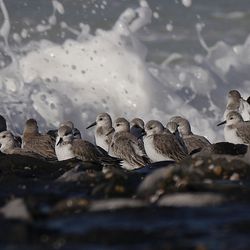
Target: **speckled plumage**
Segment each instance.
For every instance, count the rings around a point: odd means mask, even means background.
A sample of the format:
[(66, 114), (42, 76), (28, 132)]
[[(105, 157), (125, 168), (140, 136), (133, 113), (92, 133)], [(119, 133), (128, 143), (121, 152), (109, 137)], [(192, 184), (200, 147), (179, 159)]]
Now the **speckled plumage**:
[(15, 136), (9, 131), (4, 131), (0, 133), (0, 142), (1, 146), (0, 149), (2, 153), (9, 154), (16, 154), (26, 156), (34, 157), (38, 158), (42, 158), (41, 156), (33, 152), (31, 152), (25, 149), (20, 148), (20, 144), (19, 142), (15, 140)]
[(224, 113), (223, 117), (225, 120), (229, 112), (234, 111), (235, 111), (241, 114), (242, 117), (244, 121), (250, 120), (250, 103), (249, 105), (248, 101), (244, 100), (238, 90), (230, 90), (227, 97), (227, 104), (226, 109)]
[(171, 160), (177, 161), (177, 162), (187, 157), (187, 154), (180, 145), (175, 137), (168, 129), (164, 129), (163, 125), (160, 122), (155, 120), (151, 120), (145, 125), (146, 136), (144, 139), (144, 144), (146, 152), (148, 156), (152, 162)]
[(26, 122), (22, 138), (22, 148), (28, 151), (33, 152), (40, 155), (45, 158), (51, 159), (55, 159), (56, 158), (54, 146), (55, 145), (55, 141), (47, 134), (43, 135), (39, 133), (37, 124), (36, 120), (32, 119), (30, 119), (26, 121)]
[(149, 160), (145, 153), (145, 152), (138, 141), (136, 137), (129, 132), (130, 130), (129, 122), (124, 118), (118, 118), (115, 122), (114, 129), (115, 127), (115, 131), (111, 145), (111, 148), (114, 155), (115, 156), (123, 160), (123, 162), (122, 166), (125, 168), (130, 170), (142, 167), (149, 163)]
[(175, 116), (170, 119), (171, 122), (174, 122), (178, 124), (178, 129), (185, 144), (189, 154), (196, 150), (199, 150), (207, 146), (211, 145), (211, 143), (203, 136), (197, 135), (192, 133), (190, 124), (188, 120), (184, 118), (179, 116)]
[(102, 148), (106, 151), (109, 152), (113, 134), (114, 132), (114, 130), (112, 126), (112, 121), (110, 115), (107, 113), (101, 113), (96, 117), (96, 121), (89, 126), (88, 125), (87, 129), (93, 126), (96, 126), (95, 133), (95, 139), (96, 145)]
[(244, 121), (242, 117), (239, 113), (235, 111), (232, 111), (228, 113), (226, 117), (226, 121), (225, 121), (217, 125), (220, 125), (225, 124), (224, 133), (225, 140), (232, 143), (237, 144), (245, 144), (249, 145), (250, 143), (250, 121)]

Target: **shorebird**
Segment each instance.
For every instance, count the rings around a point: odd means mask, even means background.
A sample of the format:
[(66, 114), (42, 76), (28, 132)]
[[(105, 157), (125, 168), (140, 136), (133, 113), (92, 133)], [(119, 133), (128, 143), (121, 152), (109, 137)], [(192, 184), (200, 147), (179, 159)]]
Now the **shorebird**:
[(140, 139), (145, 131), (144, 130), (144, 121), (142, 119), (138, 118), (135, 118), (130, 121), (130, 133), (134, 135), (137, 139)]
[(247, 102), (250, 106), (250, 95), (247, 99)]
[(123, 160), (122, 167), (129, 170), (136, 169), (145, 166), (148, 162), (149, 164), (149, 160), (139, 142), (136, 137), (132, 134), (130, 132), (130, 126), (128, 121), (124, 118), (117, 118), (114, 125), (115, 133), (114, 133), (111, 145), (111, 149), (115, 157), (117, 157)]
[(193, 150), (199, 150), (207, 146), (211, 145), (211, 144), (205, 137), (198, 135), (192, 133), (190, 124), (188, 120), (184, 118), (179, 116), (175, 116), (170, 119), (171, 122), (174, 122), (178, 124), (178, 131), (180, 132), (181, 136), (182, 137), (187, 149), (189, 154), (193, 152), (195, 151)]
[(22, 148), (28, 151), (33, 152), (40, 155), (45, 158), (50, 159), (55, 159), (56, 157), (55, 151), (54, 148), (55, 143), (53, 139), (48, 134), (44, 134), (44, 135), (40, 134), (38, 128), (37, 121), (33, 119), (29, 119), (28, 121), (27, 119), (24, 129), (22, 139)]
[(113, 134), (114, 133), (114, 129), (112, 126), (112, 121), (110, 115), (107, 113), (101, 113), (96, 117), (96, 121), (87, 127), (86, 129), (88, 129), (94, 126), (96, 126), (95, 133), (95, 139), (96, 145), (100, 147), (106, 151), (109, 152)]
[[(6, 120), (1, 114), (0, 116), (0, 132), (7, 131), (7, 127)], [(20, 136), (14, 136), (13, 134), (14, 138), (16, 145), (17, 145), (21, 146), (22, 140)]]
[(12, 150), (16, 148), (20, 148), (20, 144), (17, 143), (14, 138), (13, 134), (9, 131), (4, 131), (0, 132), (0, 142), (1, 146), (0, 149), (2, 153), (8, 154), (12, 153)]
[(0, 145), (1, 143), (0, 151), (5, 154), (15, 154), (28, 156), (32, 157), (41, 158), (40, 156), (34, 153), (21, 148), (20, 147), (20, 143), (15, 140), (15, 136), (9, 131), (4, 131), (0, 132)]
[(66, 121), (61, 123), (60, 123), (59, 127), (66, 126), (70, 127), (72, 130), (74, 139), (80, 139), (82, 138), (81, 135), (80, 131), (76, 128), (75, 127), (73, 122), (71, 121)]
[[(70, 127), (71, 129), (72, 127), (73, 134), (75, 139), (81, 139), (81, 135), (80, 131), (76, 128), (74, 127), (74, 123), (71, 121), (66, 121), (61, 123), (60, 122), (59, 127), (61, 127), (65, 125)], [(46, 133), (50, 136), (51, 136), (55, 141), (58, 134), (58, 129), (53, 129), (51, 130), (50, 130)]]
[(239, 113), (235, 111), (232, 111), (227, 114), (226, 119), (226, 120), (222, 122), (217, 125), (218, 126), (225, 124), (224, 133), (225, 140), (232, 143), (237, 144), (245, 144), (249, 145), (250, 143), (250, 121), (244, 121), (242, 117)]
[(109, 165), (113, 165), (118, 166), (120, 161), (120, 160), (114, 158), (108, 155), (107, 153), (105, 154), (101, 151), (94, 145), (88, 141), (87, 140), (79, 139), (74, 139), (72, 128), (69, 127), (64, 125), (58, 129), (58, 135), (56, 141), (55, 151), (58, 159), (60, 161), (76, 158), (83, 161), (93, 161), (104, 164)]
[(178, 128), (178, 124), (175, 122), (171, 121), (167, 123), (166, 127), (176, 138), (180, 145), (187, 154), (188, 152), (188, 151), (183, 139), (180, 135)]
[(188, 155), (183, 149), (175, 137), (169, 130), (164, 128), (164, 127), (160, 122), (155, 120), (148, 121), (145, 127), (146, 137), (145, 135), (144, 142), (145, 150), (148, 156), (152, 162), (171, 160), (177, 161), (178, 162), (187, 157)]
[(243, 99), (239, 91), (235, 90), (234, 90), (229, 91), (227, 98), (228, 97), (226, 109), (224, 113), (223, 118), (226, 119), (228, 113), (232, 111), (236, 111), (241, 114), (242, 117), (244, 121), (250, 120), (250, 105), (248, 101)]
[(7, 127), (5, 118), (1, 115), (0, 116), (0, 132), (8, 130), (7, 129)]

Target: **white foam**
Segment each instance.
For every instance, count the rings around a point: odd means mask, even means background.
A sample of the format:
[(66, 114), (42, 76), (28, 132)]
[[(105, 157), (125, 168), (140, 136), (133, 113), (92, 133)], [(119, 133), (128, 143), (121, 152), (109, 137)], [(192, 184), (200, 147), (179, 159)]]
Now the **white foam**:
[[(3, 104), (0, 108), (0, 112), (6, 115), (8, 120), (12, 122), (12, 128), (20, 132), (26, 118), (35, 117), (43, 127), (50, 128), (65, 120), (71, 119), (79, 129), (85, 132), (85, 127), (94, 120), (97, 114), (104, 111), (111, 113), (112, 117), (123, 116), (130, 118), (138, 116), (147, 120), (158, 119), (165, 124), (172, 115), (183, 115), (190, 120), (194, 132), (204, 135), (211, 141), (217, 141), (223, 138), (222, 131), (216, 130), (216, 125), (222, 116), (224, 103), (213, 97), (220, 84), (230, 84), (230, 78), (235, 72), (240, 75), (238, 89), (250, 93), (249, 76), (250, 36), (243, 45), (230, 46), (223, 42), (219, 42), (211, 47), (207, 46), (201, 35), (202, 25), (198, 26), (200, 41), (207, 53), (206, 57), (199, 55), (194, 55), (194, 59), (187, 60), (183, 54), (170, 54), (162, 64), (150, 63), (146, 62), (147, 50), (136, 34), (151, 22), (152, 12), (146, 1), (141, 0), (137, 8), (129, 8), (123, 12), (110, 30), (97, 29), (95, 33), (90, 34), (90, 28), (88, 24), (79, 23), (80, 30), (73, 29), (65, 22), (60, 22), (62, 29), (67, 29), (78, 37), (74, 39), (67, 39), (60, 45), (47, 40), (33, 41), (19, 51), (18, 55), (10, 53), (12, 61), (7, 67), (1, 69), (0, 82), (0, 95)], [(45, 31), (57, 23), (56, 14), (63, 15), (66, 10), (58, 1), (52, 0), (53, 9), (51, 19), (36, 26), (39, 32)], [(7, 17), (0, 33), (8, 40), (10, 22)], [(20, 35), (14, 34), (15, 40), (21, 40)], [(29, 36), (26, 31), (22, 36)], [(103, 5), (108, 5), (103, 0)]]

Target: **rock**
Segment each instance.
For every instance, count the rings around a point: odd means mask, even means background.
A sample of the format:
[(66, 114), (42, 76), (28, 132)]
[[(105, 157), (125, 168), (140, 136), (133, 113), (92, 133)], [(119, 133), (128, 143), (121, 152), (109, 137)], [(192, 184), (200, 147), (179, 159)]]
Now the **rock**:
[(133, 199), (127, 199), (115, 198), (117, 199), (100, 200), (92, 202), (89, 207), (89, 211), (93, 211), (112, 210), (123, 209), (134, 208), (144, 207), (148, 204), (144, 201)]
[(175, 194), (165, 195), (161, 197), (157, 204), (160, 206), (184, 207), (196, 207), (209, 206), (213, 206), (221, 204), (226, 200), (222, 195), (213, 193), (177, 193)]
[(244, 155), (247, 151), (247, 146), (243, 144), (235, 144), (227, 142), (219, 142), (210, 145), (202, 149), (198, 154), (205, 154), (209, 155), (213, 154), (232, 155)]
[(23, 199), (19, 198), (17, 198), (10, 201), (0, 209), (0, 213), (7, 219), (13, 219), (28, 220), (26, 221), (31, 220), (31, 216)]

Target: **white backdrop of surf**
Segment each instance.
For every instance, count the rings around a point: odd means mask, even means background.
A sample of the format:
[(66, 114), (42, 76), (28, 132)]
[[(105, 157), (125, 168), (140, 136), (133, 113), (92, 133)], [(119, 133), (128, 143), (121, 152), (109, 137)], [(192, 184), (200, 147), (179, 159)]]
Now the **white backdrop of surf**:
[[(5, 39), (5, 51), (11, 58), (11, 63), (1, 69), (0, 95), (2, 104), (0, 110), (8, 119), (10, 128), (20, 133), (26, 119), (32, 117), (37, 119), (42, 130), (58, 126), (61, 121), (72, 120), (79, 129), (87, 136), (93, 136), (92, 132), (86, 134), (85, 127), (95, 120), (96, 115), (101, 112), (109, 112), (113, 117), (124, 116), (130, 119), (139, 116), (147, 120), (158, 119), (164, 123), (173, 115), (182, 115), (190, 120), (194, 132), (204, 135), (213, 142), (222, 139), (222, 131), (217, 129), (215, 124), (221, 119), (225, 102), (225, 85), (229, 88), (236, 85), (231, 79), (237, 80), (237, 88), (241, 91), (249, 91), (249, 73), (250, 37), (244, 44), (232, 47), (222, 42), (218, 42), (215, 46), (209, 48), (202, 39), (200, 26), (198, 27), (200, 40), (207, 52), (207, 56), (195, 55), (193, 59), (188, 61), (180, 54), (171, 54), (161, 65), (146, 61), (147, 49), (138, 38), (137, 32), (151, 22), (152, 12), (146, 1), (139, 1), (138, 7), (134, 9), (129, 8), (122, 13), (111, 30), (105, 30), (97, 29), (94, 35), (90, 34), (88, 25), (81, 25), (81, 31), (75, 31), (77, 39), (68, 39), (62, 44), (57, 44), (48, 40), (34, 41), (20, 49), (21, 53), (14, 53), (7, 44), (11, 20), (6, 17), (0, 33)], [(47, 26), (38, 26), (38, 31), (43, 32), (56, 23), (56, 11), (63, 15), (64, 11), (63, 7), (59, 2), (54, 0), (53, 4), (54, 10)], [(71, 29), (63, 22), (61, 27)]]

